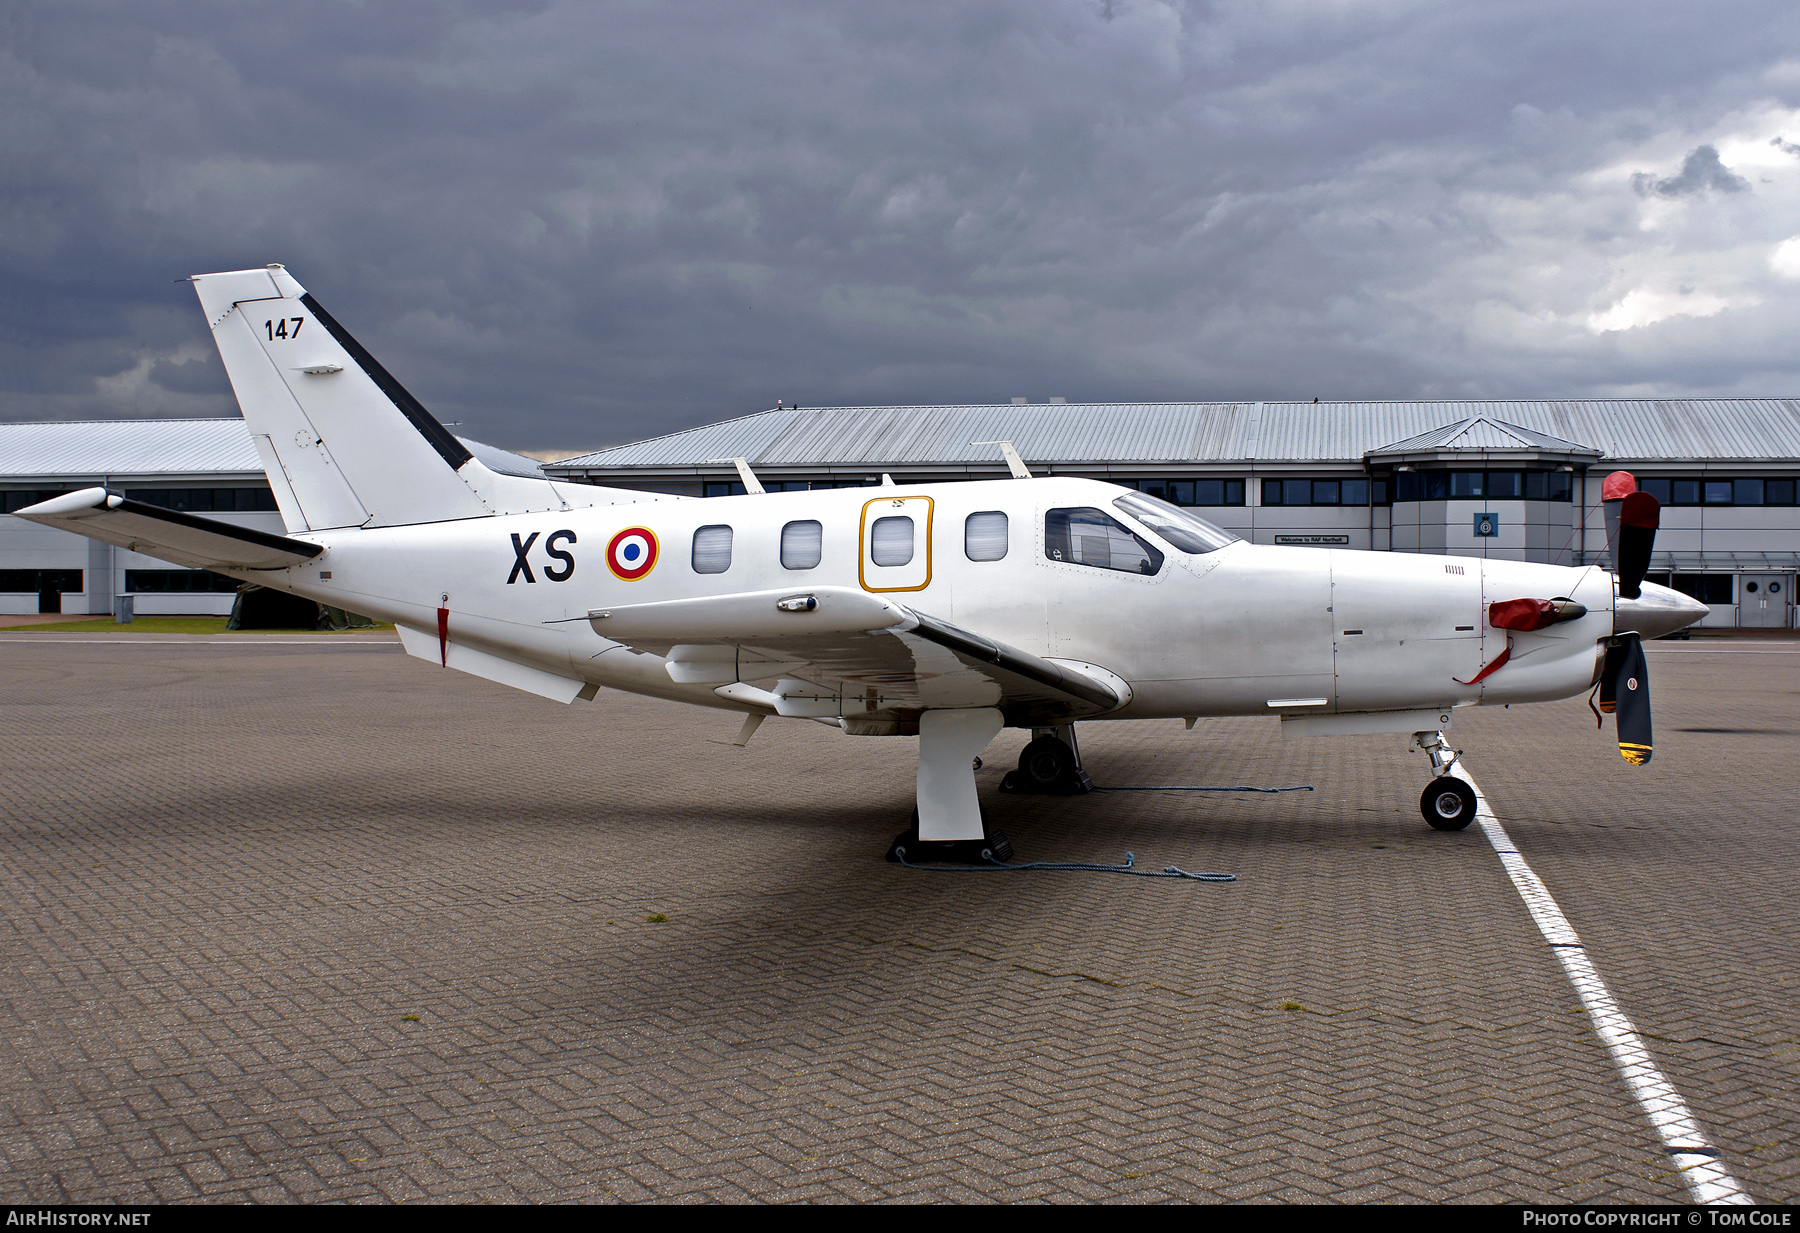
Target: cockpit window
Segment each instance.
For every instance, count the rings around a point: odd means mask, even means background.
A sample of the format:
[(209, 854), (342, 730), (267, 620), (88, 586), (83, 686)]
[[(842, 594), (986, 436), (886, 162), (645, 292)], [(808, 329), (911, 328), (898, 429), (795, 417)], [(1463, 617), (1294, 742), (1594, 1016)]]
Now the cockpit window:
[(1096, 507), (1049, 509), (1045, 523), (1045, 552), (1050, 560), (1124, 572), (1152, 575), (1159, 571), (1164, 561), (1164, 553)]
[(1193, 555), (1212, 552), (1238, 541), (1238, 537), (1189, 511), (1158, 498), (1140, 493), (1131, 493), (1117, 499), (1114, 504), (1145, 524), (1179, 550)]

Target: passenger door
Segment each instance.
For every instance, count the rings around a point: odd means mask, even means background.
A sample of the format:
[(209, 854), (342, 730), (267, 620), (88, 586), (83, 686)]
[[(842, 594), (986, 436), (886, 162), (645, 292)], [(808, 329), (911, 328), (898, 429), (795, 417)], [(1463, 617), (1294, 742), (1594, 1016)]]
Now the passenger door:
[(859, 579), (863, 589), (873, 592), (903, 592), (924, 590), (932, 578), (932, 522), (934, 506), (931, 497), (881, 497), (865, 502), (861, 518)]

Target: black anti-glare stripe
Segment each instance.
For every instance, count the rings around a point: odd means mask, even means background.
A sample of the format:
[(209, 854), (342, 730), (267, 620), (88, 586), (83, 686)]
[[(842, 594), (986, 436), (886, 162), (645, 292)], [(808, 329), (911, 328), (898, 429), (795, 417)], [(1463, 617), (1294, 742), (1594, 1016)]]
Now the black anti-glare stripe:
[(302, 296), (300, 301), (332, 335), (358, 365), (454, 470), (459, 469), (473, 457), (470, 451), (433, 416), (351, 335), (324, 310), (309, 293)]
[(106, 512), (126, 513), (149, 518), (251, 544), (263, 548), (287, 552), (307, 558), (317, 557), (324, 550), (320, 545), (229, 524), (212, 519), (124, 498), (117, 507), (106, 505)]
[(1043, 659), (990, 640), (937, 619), (914, 611), (918, 626), (913, 632), (953, 651), (993, 665), (1052, 689), (1108, 710), (1118, 707), (1121, 701), (1112, 690), (1088, 678), (1078, 677)]

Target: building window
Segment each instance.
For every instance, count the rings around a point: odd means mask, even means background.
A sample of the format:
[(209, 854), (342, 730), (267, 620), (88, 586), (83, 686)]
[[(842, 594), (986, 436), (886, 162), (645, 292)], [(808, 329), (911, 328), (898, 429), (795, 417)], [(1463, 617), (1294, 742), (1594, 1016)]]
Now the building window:
[(1675, 573), (1669, 584), (1673, 589), (1709, 605), (1729, 605), (1733, 603), (1733, 575), (1728, 573)]
[(236, 580), (205, 570), (126, 570), (125, 575), (125, 592), (132, 593), (223, 593), (235, 592), (239, 585)]
[(871, 559), (876, 566), (897, 567), (910, 563), (914, 554), (914, 525), (912, 517), (901, 515), (879, 518), (872, 524), (870, 535)]
[[(764, 490), (768, 493), (829, 490), (841, 488), (873, 486), (880, 482), (875, 478), (860, 479), (763, 481)], [(708, 498), (746, 494), (747, 490), (741, 481), (703, 481), (703, 495)]]
[(1243, 506), (1245, 502), (1245, 481), (1241, 479), (1172, 479), (1157, 478), (1123, 481), (1124, 485), (1179, 506)]
[(1046, 513), (1045, 534), (1045, 554), (1050, 560), (1124, 572), (1151, 575), (1160, 570), (1164, 557), (1159, 550), (1099, 509), (1089, 508), (1052, 509)]
[(815, 520), (803, 520), (786, 523), (781, 532), (780, 556), (783, 567), (790, 570), (807, 570), (819, 566), (822, 555), (822, 524)]
[(1713, 505), (1759, 506), (1764, 505), (1788, 506), (1795, 504), (1796, 485), (1793, 478), (1770, 478), (1748, 477), (1717, 480), (1692, 477), (1648, 477), (1638, 480), (1638, 488), (1656, 499), (1660, 504), (1680, 506)]
[(127, 498), (141, 503), (183, 512), (211, 513), (277, 512), (278, 508), (271, 489), (266, 486), (238, 488), (193, 488), (127, 489), (124, 494)]
[(733, 531), (729, 525), (710, 525), (699, 528), (694, 534), (691, 559), (694, 572), (701, 574), (716, 574), (726, 572), (731, 566)]
[[(1540, 501), (1572, 501), (1574, 476), (1570, 472), (1518, 471), (1477, 472), (1473, 471), (1427, 471), (1423, 472), (1397, 472), (1393, 478), (1393, 501), (1412, 501), (1520, 499)], [(1375, 504), (1386, 504), (1381, 493)]]
[(16, 489), (4, 491), (4, 512), (11, 513), (54, 497), (65, 495), (67, 490), (37, 490)]
[[(1367, 506), (1370, 502), (1370, 482), (1365, 478), (1349, 479), (1264, 479), (1262, 489), (1262, 503), (1267, 506)], [(1377, 503), (1385, 503), (1385, 487), (1381, 493), (1383, 500)]]
[(970, 561), (993, 561), (1002, 559), (1007, 555), (1009, 544), (1009, 521), (1006, 513), (999, 511), (985, 511), (969, 515), (965, 522), (965, 554)]
[(0, 593), (40, 594), (52, 591), (60, 593), (80, 593), (83, 589), (83, 570), (35, 569), (0, 570)]

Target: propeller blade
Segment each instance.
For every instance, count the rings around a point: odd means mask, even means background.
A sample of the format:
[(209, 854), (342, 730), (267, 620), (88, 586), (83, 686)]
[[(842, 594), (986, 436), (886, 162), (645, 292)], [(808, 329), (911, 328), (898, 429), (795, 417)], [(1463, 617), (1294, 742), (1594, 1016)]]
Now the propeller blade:
[(1638, 599), (1641, 593), (1641, 584), (1650, 562), (1660, 517), (1660, 504), (1652, 495), (1639, 491), (1627, 495), (1620, 504), (1620, 523), (1615, 560), (1619, 582), (1619, 596), (1628, 599)]
[(1607, 644), (1599, 682), (1599, 709), (1606, 714), (1613, 714), (1616, 710), (1616, 683), (1618, 679), (1618, 672), (1624, 656), (1623, 644), (1615, 641)]
[(1645, 765), (1651, 760), (1653, 749), (1652, 723), (1646, 662), (1640, 638), (1635, 632), (1619, 635), (1618, 645), (1619, 655), (1615, 664), (1609, 647), (1608, 664), (1614, 667), (1611, 677), (1616, 710), (1618, 741), (1622, 756), (1633, 765)]
[(1634, 475), (1627, 471), (1617, 471), (1608, 475), (1602, 483), (1602, 506), (1608, 551), (1613, 562), (1617, 564), (1621, 505), (1625, 497), (1638, 490)]

